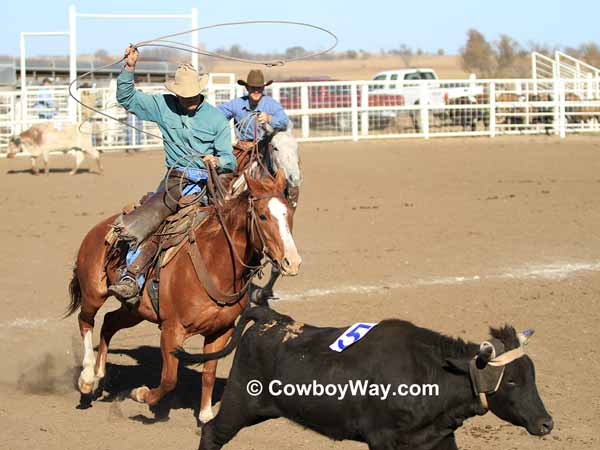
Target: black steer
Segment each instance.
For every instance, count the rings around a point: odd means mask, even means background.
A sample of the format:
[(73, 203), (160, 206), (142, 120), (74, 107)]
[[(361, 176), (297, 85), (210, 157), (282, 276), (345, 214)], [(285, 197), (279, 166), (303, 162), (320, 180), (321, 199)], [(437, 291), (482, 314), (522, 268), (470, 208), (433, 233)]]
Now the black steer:
[[(200, 449), (218, 450), (234, 437), (241, 429), (272, 418), (285, 417), (301, 425), (336, 440), (348, 439), (367, 443), (372, 450), (397, 449), (457, 449), (454, 432), (468, 418), (486, 413), (483, 403), (497, 416), (513, 424), (525, 427), (531, 435), (544, 435), (551, 431), (553, 423), (540, 398), (535, 383), (534, 367), (530, 358), (521, 353), (525, 336), (508, 326), (501, 329), (491, 329), (491, 339), (482, 345), (463, 342), (401, 320), (383, 320), (363, 338), (339, 354), (328, 347), (347, 329), (343, 328), (320, 328), (299, 323), (266, 307), (249, 308), (242, 316), (230, 342), (221, 352), (193, 356), (180, 349), (175, 354), (189, 364), (222, 357), (231, 352), (238, 343), (248, 321), (256, 321), (244, 334), (239, 345), (217, 416), (203, 427)], [(392, 385), (389, 397), (346, 394), (345, 398), (324, 395), (278, 395), (285, 385), (314, 385), (313, 379), (320, 385), (347, 385), (350, 380), (366, 380), (369, 384)], [(393, 393), (400, 384), (409, 386), (430, 384), (439, 386), (437, 395), (401, 396)], [(263, 390), (260, 395), (250, 395), (247, 390), (253, 379), (262, 384)], [(274, 379), (276, 389), (270, 394), (269, 385)]]

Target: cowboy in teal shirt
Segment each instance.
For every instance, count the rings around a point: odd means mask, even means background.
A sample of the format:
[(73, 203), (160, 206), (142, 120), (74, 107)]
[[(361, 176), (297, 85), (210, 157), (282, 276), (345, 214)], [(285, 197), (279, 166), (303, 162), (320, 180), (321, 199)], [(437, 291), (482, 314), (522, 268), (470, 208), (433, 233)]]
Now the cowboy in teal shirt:
[[(233, 171), (236, 167), (236, 160), (232, 152), (231, 133), (228, 121), (218, 109), (202, 100), (191, 114), (183, 106), (175, 95), (149, 95), (134, 89), (134, 72), (123, 69), (117, 80), (117, 100), (126, 110), (143, 120), (151, 121), (156, 123), (165, 139), (164, 146), (167, 167), (186, 167), (191, 161), (181, 157), (196, 155), (213, 155), (217, 157), (216, 165), (222, 171)], [(203, 160), (199, 158), (193, 158), (192, 166), (201, 169), (206, 168)]]
[(139, 52), (131, 46), (125, 50), (125, 66), (117, 80), (117, 101), (129, 112), (144, 120), (155, 122), (162, 133), (167, 166), (170, 170), (156, 192), (132, 212), (119, 216), (112, 225), (120, 240), (129, 243), (129, 250), (126, 258), (127, 268), (120, 281), (110, 286), (108, 292), (129, 306), (135, 306), (139, 300), (138, 294), (144, 282), (143, 274), (157, 251), (157, 240), (147, 237), (152, 235), (165, 218), (176, 211), (179, 197), (200, 191), (205, 185), (207, 177), (207, 165), (211, 165), (223, 172), (230, 172), (236, 169), (236, 161), (232, 149), (230, 126), (224, 115), (216, 108), (204, 101), (204, 97), (201, 93), (209, 78), (205, 73), (201, 79), (191, 66), (182, 66), (177, 69), (174, 80), (167, 82), (166, 86), (174, 95), (149, 95), (136, 90), (134, 86), (134, 72)]

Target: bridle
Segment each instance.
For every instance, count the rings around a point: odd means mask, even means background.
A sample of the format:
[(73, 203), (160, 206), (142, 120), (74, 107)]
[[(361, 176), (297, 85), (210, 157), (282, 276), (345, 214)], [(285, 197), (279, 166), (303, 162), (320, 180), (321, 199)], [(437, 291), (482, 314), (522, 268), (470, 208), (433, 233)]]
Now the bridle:
[[(261, 259), (264, 255), (267, 260), (255, 266), (246, 264), (240, 256), (237, 251), (223, 215), (223, 210), (225, 199), (223, 193), (226, 192), (219, 179), (216, 170), (212, 165), (208, 165), (208, 171), (207, 188), (209, 195), (209, 204), (213, 207), (226, 238), (232, 259), (234, 278), (236, 273), (235, 267), (236, 261), (243, 267), (248, 270), (247, 279), (241, 289), (230, 294), (224, 293), (219, 290), (211, 283), (209, 295), (218, 305), (229, 305), (242, 298), (247, 291), (254, 276), (262, 272), (266, 265), (270, 263), (275, 267), (279, 267), (280, 263), (269, 252), (267, 246), (267, 241), (264, 231), (260, 225), (255, 206), (257, 201), (278, 197), (276, 193), (257, 195), (249, 194), (248, 198), (247, 219), (247, 235), (250, 242), (255, 242), (256, 235), (259, 240), (261, 249), (256, 250)], [(227, 302), (221, 299), (234, 300)], [(194, 241), (189, 244), (195, 245)], [(191, 261), (194, 263), (194, 256)], [(200, 272), (196, 269), (198, 275)], [(199, 264), (197, 260), (195, 264)]]
[(255, 235), (257, 235), (259, 239), (261, 247), (260, 253), (265, 256), (274, 267), (279, 267), (281, 264), (269, 253), (263, 229), (260, 225), (260, 221), (257, 217), (255, 203), (256, 201), (269, 199), (277, 197), (275, 193), (265, 194), (256, 196), (251, 194), (249, 197), (248, 214), (249, 218), (248, 223), (248, 234), (251, 241), (255, 241)]

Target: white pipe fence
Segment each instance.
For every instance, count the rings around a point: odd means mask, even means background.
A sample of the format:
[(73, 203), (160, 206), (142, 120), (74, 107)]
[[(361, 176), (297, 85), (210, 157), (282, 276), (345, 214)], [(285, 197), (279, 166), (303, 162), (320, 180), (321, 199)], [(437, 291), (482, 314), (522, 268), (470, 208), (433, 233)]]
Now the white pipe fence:
[[(551, 134), (563, 137), (571, 133), (600, 132), (600, 99), (595, 90), (586, 89), (586, 83), (597, 82), (586, 78), (552, 80), (524, 79), (418, 81), (404, 86), (396, 81), (393, 85), (383, 82), (363, 81), (307, 82), (275, 83), (267, 89), (267, 94), (281, 102), (294, 125), (294, 132), (299, 141), (355, 140), (385, 138), (429, 138), (455, 136), (488, 136), (530, 134)], [(120, 123), (98, 116), (79, 106), (76, 115), (78, 122), (87, 121), (82, 129), (93, 134), (94, 145), (105, 151), (133, 148), (140, 149), (161, 147), (160, 141), (125, 126), (128, 122), (155, 133), (159, 132), (154, 124), (142, 121), (124, 111), (117, 103), (114, 88), (79, 89), (78, 94), (84, 103), (106, 111), (119, 119)], [(10, 137), (34, 124), (47, 121), (70, 122), (67, 87), (53, 87), (30, 88), (25, 103), (18, 92), (0, 92), (0, 152), (4, 152)], [(206, 92), (207, 101), (217, 105), (243, 93), (243, 88), (234, 84), (232, 74), (213, 74)], [(139, 85), (140, 89), (149, 93), (164, 93), (163, 86)], [(581, 86), (593, 96), (581, 96)], [(225, 76), (225, 83), (215, 81)], [(26, 110), (20, 111), (24, 103)]]

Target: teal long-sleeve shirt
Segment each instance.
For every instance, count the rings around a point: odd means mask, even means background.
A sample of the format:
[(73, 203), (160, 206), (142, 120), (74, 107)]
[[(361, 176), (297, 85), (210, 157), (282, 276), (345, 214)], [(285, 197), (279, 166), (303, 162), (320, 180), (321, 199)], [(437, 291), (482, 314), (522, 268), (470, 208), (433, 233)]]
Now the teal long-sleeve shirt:
[(205, 101), (201, 103), (193, 114), (189, 115), (181, 108), (175, 95), (167, 94), (148, 95), (134, 88), (134, 73), (123, 69), (117, 80), (117, 101), (128, 111), (143, 120), (151, 121), (156, 123), (165, 139), (164, 146), (167, 168), (188, 166), (204, 169), (205, 165), (200, 157), (193, 158), (193, 162), (187, 161), (181, 157), (188, 156), (198, 156), (213, 155), (219, 158), (219, 170), (224, 171), (234, 171), (237, 165), (232, 148), (230, 126), (223, 113)]

